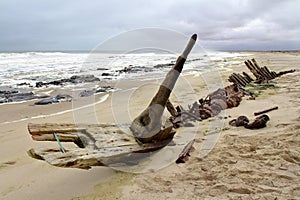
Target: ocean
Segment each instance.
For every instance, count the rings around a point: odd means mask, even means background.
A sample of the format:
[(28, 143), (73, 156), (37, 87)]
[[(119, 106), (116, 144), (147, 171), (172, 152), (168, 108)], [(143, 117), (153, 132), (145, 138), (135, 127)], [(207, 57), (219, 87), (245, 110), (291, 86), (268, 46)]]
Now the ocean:
[[(134, 79), (138, 78), (147, 80), (164, 77), (176, 61), (178, 55), (167, 53), (155, 53), (151, 52), (141, 53), (139, 52), (123, 54), (117, 53), (91, 53), (87, 52), (83, 53), (65, 52), (22, 52), (20, 53), (0, 53), (0, 81), (1, 103), (19, 101), (11, 98), (10, 99), (6, 96), (6, 91), (31, 92), (35, 93), (44, 88), (58, 87), (63, 88), (74, 87), (77, 83), (68, 82), (63, 84), (41, 86), (37, 87), (38, 82), (46, 83), (64, 79), (68, 79), (72, 76), (83, 75), (93, 75), (101, 82), (110, 82), (122, 79)], [(191, 53), (184, 67), (183, 74), (198, 73), (216, 68), (221, 68), (230, 64), (235, 64), (226, 62), (226, 58), (233, 57), (246, 56), (247, 54), (235, 52), (206, 52), (204, 53)]]
[[(166, 71), (168, 71), (177, 59), (177, 55), (169, 54), (144, 53), (122, 54), (96, 53), (79, 53), (57, 52), (25, 52), (21, 53), (0, 53), (0, 86), (9, 86), (13, 87), (25, 82), (32, 85), (39, 81), (51, 81), (64, 78), (68, 78), (73, 75), (93, 74), (101, 80), (112, 80), (136, 77), (137, 76), (150, 75), (150, 77), (164, 75)], [(195, 71), (202, 71), (219, 61), (223, 61), (230, 57), (244, 56), (246, 54), (227, 52), (210, 52), (205, 55), (196, 54), (192, 54), (187, 61), (183, 73), (187, 73)], [(222, 67), (222, 62), (213, 67)]]

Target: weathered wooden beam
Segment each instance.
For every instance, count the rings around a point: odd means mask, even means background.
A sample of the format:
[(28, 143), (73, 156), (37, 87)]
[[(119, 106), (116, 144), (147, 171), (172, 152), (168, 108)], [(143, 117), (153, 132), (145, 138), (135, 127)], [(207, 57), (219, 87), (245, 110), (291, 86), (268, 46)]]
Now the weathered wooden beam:
[(235, 73), (232, 74), (233, 78), (237, 80), (237, 83), (238, 81), (243, 88), (247, 83)]
[(263, 68), (265, 72), (266, 70), (266, 72), (269, 76), (269, 78), (270, 76), (272, 80), (273, 79), (277, 77), (273, 75), (269, 69), (265, 66)]
[(273, 78), (265, 69), (263, 66), (261, 69), (262, 73), (263, 72), (265, 76), (268, 80), (272, 80)]
[(248, 60), (244, 61), (244, 62), (246, 66), (255, 77), (257, 79), (261, 78), (260, 77), (260, 76), (257, 72), (252, 66), (249, 61), (250, 60)]
[(277, 72), (277, 76), (281, 76), (285, 74), (292, 73), (293, 73), (297, 70), (294, 69), (292, 70), (282, 71), (278, 73)]
[(251, 60), (248, 60), (249, 63), (259, 76), (260, 77), (256, 79), (258, 80), (262, 80), (266, 79), (267, 81), (267, 79), (261, 71), (258, 65), (256, 64), (255, 66), (254, 62), (253, 64)]
[(183, 150), (180, 154), (177, 160), (176, 159), (176, 163), (185, 163), (188, 159), (188, 158), (190, 155), (191, 150), (193, 149), (193, 145), (195, 140), (190, 141), (186, 146), (185, 146)]
[(171, 115), (171, 116), (176, 117), (178, 116), (178, 112), (177, 111), (173, 105), (170, 101), (169, 99), (166, 104), (166, 107), (169, 112)]
[[(130, 155), (130, 154), (142, 152), (150, 152), (161, 148), (168, 144), (172, 139), (172, 137), (168, 137), (168, 139), (163, 138), (165, 134), (161, 134), (161, 138), (155, 143), (140, 144), (132, 135), (128, 125), (121, 126), (106, 124), (86, 125), (82, 124), (78, 125), (72, 124), (29, 124), (28, 127), (29, 132), (34, 140), (43, 141), (55, 141), (53, 134), (54, 129), (58, 137), (61, 142), (73, 142), (81, 148), (64, 148), (66, 153), (62, 153), (59, 149), (48, 149), (44, 148), (36, 149), (29, 149), (28, 154), (34, 158), (44, 160), (52, 165), (62, 167), (69, 167), (87, 169), (93, 166), (106, 166), (113, 163), (117, 163), (125, 157)], [(170, 130), (170, 129), (163, 129), (162, 132), (175, 134), (175, 132)]]
[(253, 58), (252, 60), (253, 64), (260, 75), (264, 78), (268, 80), (270, 80), (268, 76), (264, 71), (257, 63), (255, 59)]
[(165, 107), (170, 95), (173, 88), (183, 68), (183, 66), (186, 60), (188, 55), (192, 49), (195, 43), (198, 36), (195, 33), (190, 39), (186, 47), (183, 52), (178, 58), (172, 70), (168, 72), (168, 73), (161, 85), (158, 91), (147, 108), (137, 117), (132, 121), (130, 128), (136, 138), (140, 141), (144, 143), (152, 142), (158, 139), (156, 138), (160, 136), (161, 132), (162, 122), (161, 118)]
[(61, 167), (87, 169), (91, 168), (93, 166), (107, 166), (119, 163), (126, 164), (126, 160), (123, 160), (132, 154), (137, 153), (151, 152), (162, 148), (168, 144), (171, 140), (167, 140), (163, 141), (160, 141), (156, 143), (149, 143), (141, 145), (137, 143), (133, 145), (122, 146), (99, 148), (101, 149), (89, 149), (85, 148), (83, 149), (75, 148), (65, 149), (66, 153), (61, 153), (59, 149), (39, 148), (35, 149), (31, 149), (27, 152), (31, 157), (42, 160), (44, 160), (50, 164), (59, 167)]
[(278, 108), (278, 106), (274, 107), (272, 107), (272, 108), (257, 112), (254, 113), (255, 116), (257, 116), (271, 111), (279, 109)]
[(244, 79), (246, 78), (241, 75), (242, 74), (237, 73), (237, 77), (238, 76), (240, 80), (242, 80), (245, 86), (249, 83), (247, 80), (248, 79)]
[(247, 79), (249, 83), (253, 81), (255, 81), (249, 76), (251, 75), (249, 75), (245, 72), (243, 72), (243, 76)]
[(229, 80), (235, 84), (239, 87), (243, 87), (239, 80), (238, 80), (232, 75), (230, 75)]

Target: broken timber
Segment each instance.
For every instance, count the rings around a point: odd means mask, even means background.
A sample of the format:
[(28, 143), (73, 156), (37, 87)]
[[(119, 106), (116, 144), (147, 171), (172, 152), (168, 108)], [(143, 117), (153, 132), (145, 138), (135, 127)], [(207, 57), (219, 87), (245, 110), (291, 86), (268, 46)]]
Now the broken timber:
[[(228, 80), (234, 84), (228, 86), (223, 89), (219, 89), (210, 94), (204, 99), (199, 99), (198, 101), (194, 102), (192, 107), (188, 111), (184, 110), (182, 106), (176, 106), (177, 110), (174, 109), (174, 107), (170, 101), (168, 103), (168, 110), (171, 115), (170, 120), (174, 127), (177, 128), (181, 126), (185, 126), (190, 121), (199, 121), (218, 115), (221, 111), (228, 108), (237, 107), (242, 100), (242, 96), (249, 95), (251, 99), (255, 99), (254, 95), (244, 90), (244, 87), (248, 84), (254, 81), (257, 83), (267, 83), (268, 81), (288, 73), (292, 73), (296, 71), (294, 70), (283, 71), (278, 73), (269, 70), (266, 66), (260, 68), (255, 59), (250, 60), (246, 60), (245, 63), (246, 66), (254, 76), (255, 81), (251, 76), (245, 72), (242, 73), (242, 75), (238, 73), (233, 73), (229, 76)], [(270, 110), (265, 111), (260, 114), (276, 109), (275, 107)]]
[[(252, 74), (253, 74), (255, 78), (255, 82), (260, 84), (261, 83), (266, 83), (270, 80), (274, 79), (288, 73), (292, 73), (296, 71), (294, 70), (282, 71), (278, 73), (269, 70), (268, 67), (264, 66), (265, 67), (260, 67), (254, 58), (250, 60), (247, 60), (244, 62), (246, 66)], [(231, 74), (228, 79), (231, 82), (237, 85), (238, 87), (242, 88), (246, 86), (248, 84), (254, 81), (254, 79), (249, 75), (245, 72), (242, 72), (243, 75), (235, 73)]]
[(34, 158), (44, 160), (52, 165), (62, 167), (69, 167), (87, 169), (93, 166), (106, 166), (110, 164), (118, 163), (127, 156), (134, 153), (149, 152), (157, 150), (164, 147), (172, 140), (175, 133), (172, 125), (162, 129), (162, 116), (166, 103), (169, 108), (168, 101), (169, 97), (186, 60), (196, 41), (198, 35), (194, 34), (190, 39), (182, 54), (178, 58), (173, 68), (168, 73), (150, 104), (139, 116), (135, 118), (131, 125), (121, 125), (107, 124), (93, 125), (81, 124), (77, 125), (71, 124), (28, 124), (28, 130), (31, 135), (33, 140), (40, 141), (52, 141), (71, 142), (75, 143), (78, 147), (72, 148), (65, 148), (63, 153), (58, 149), (45, 148), (31, 149), (27, 153)]
[(259, 112), (255, 112), (254, 115), (257, 116), (271, 111), (279, 109), (278, 108), (278, 106), (274, 107), (273, 107), (269, 109), (264, 110)]
[(166, 135), (161, 134), (162, 121), (161, 117), (168, 101), (169, 97), (182, 70), (187, 57), (194, 45), (197, 38), (197, 36), (195, 33), (191, 38), (187, 46), (182, 53), (178, 58), (172, 70), (169, 71), (155, 96), (153, 98), (149, 105), (138, 117), (134, 119), (130, 127), (131, 130), (136, 138), (140, 141), (144, 143), (160, 140), (170, 137), (166, 134)]
[(134, 137), (123, 130), (129, 129), (128, 126), (121, 127), (117, 125), (107, 124), (97, 124), (93, 125), (79, 124), (78, 125), (72, 124), (55, 124), (47, 123), (45, 124), (28, 124), (28, 128), (33, 140), (40, 141), (56, 141), (53, 133), (54, 131), (61, 142), (73, 142), (80, 148), (65, 149), (65, 153), (61, 153), (60, 149), (51, 149), (47, 148), (31, 149), (28, 152), (31, 157), (38, 159), (44, 160), (52, 165), (60, 167), (69, 167), (87, 169), (93, 166), (105, 166), (111, 163), (117, 163), (123, 156), (131, 153), (135, 153), (153, 151), (161, 148), (168, 144), (171, 139), (153, 143), (141, 144), (137, 143)]

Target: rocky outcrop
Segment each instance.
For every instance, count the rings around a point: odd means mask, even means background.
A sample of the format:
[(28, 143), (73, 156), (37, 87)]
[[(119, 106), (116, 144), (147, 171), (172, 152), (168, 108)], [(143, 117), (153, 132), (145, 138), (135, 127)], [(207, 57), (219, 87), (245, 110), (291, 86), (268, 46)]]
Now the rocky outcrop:
[(73, 84), (80, 83), (96, 82), (101, 80), (93, 75), (74, 75), (69, 78), (65, 79), (56, 80), (48, 82), (36, 82), (36, 85), (34, 86), (39, 87), (53, 85), (62, 85), (66, 83), (75, 83)]
[(42, 98), (36, 95), (32, 92), (27, 92), (23, 93), (15, 90), (8, 91), (4, 90), (5, 91), (0, 91), (0, 103), (4, 103), (17, 102), (26, 101), (34, 99), (40, 98)]
[(49, 104), (58, 103), (63, 100), (66, 101), (70, 101), (72, 100), (72, 96), (65, 94), (59, 94), (54, 97), (46, 99), (44, 99), (34, 103), (36, 105), (45, 105)]
[(96, 88), (89, 90), (85, 90), (79, 93), (79, 96), (82, 97), (86, 97), (99, 93), (104, 92), (108, 92), (114, 90), (115, 90), (115, 88), (111, 86), (101, 86), (103, 87)]

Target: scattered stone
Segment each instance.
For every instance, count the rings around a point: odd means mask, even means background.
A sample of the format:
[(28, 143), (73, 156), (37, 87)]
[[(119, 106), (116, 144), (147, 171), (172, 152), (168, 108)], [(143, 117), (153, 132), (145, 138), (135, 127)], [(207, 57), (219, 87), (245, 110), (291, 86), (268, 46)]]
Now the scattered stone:
[(97, 93), (104, 92), (108, 92), (114, 90), (115, 88), (111, 86), (103, 86), (99, 88), (95, 88), (90, 90), (85, 90), (79, 93), (79, 96), (82, 97), (87, 97)]
[(17, 86), (24, 86), (33, 87), (30, 83), (25, 82), (17, 84)]
[(63, 100), (67, 101), (71, 101), (72, 100), (72, 96), (65, 94), (59, 94), (54, 97), (46, 99), (44, 99), (34, 103), (36, 105), (45, 105), (49, 104), (58, 103), (62, 101)]
[(105, 73), (107, 72), (103, 73), (102, 72), (101, 76), (113, 76), (113, 74), (109, 73)]
[(39, 87), (51, 85), (63, 85), (65, 83), (79, 83), (96, 82), (101, 80), (93, 75), (74, 75), (67, 79), (64, 79), (56, 80), (48, 82), (36, 82), (36, 87)]
[(71, 101), (72, 100), (72, 96), (65, 94), (59, 94), (54, 97), (55, 98), (58, 100), (62, 100), (62, 99), (67, 101)]
[(158, 64), (152, 67), (155, 68), (163, 68), (168, 67), (169, 69), (169, 67), (174, 65), (174, 63), (169, 63), (165, 64)]
[(127, 67), (122, 68), (124, 69), (118, 70), (115, 72), (124, 73), (134, 73), (142, 71), (147, 72), (153, 71), (152, 70), (142, 66), (134, 66), (130, 65)]
[(70, 78), (71, 81), (70, 82), (74, 83), (78, 83), (93, 82), (99, 81), (101, 80), (93, 75), (75, 75)]
[(53, 98), (45, 99), (39, 101), (34, 103), (36, 105), (45, 105), (55, 103), (59, 103), (59, 100), (54, 97)]
[(105, 71), (103, 70), (108, 70), (108, 68), (102, 68), (100, 67), (96, 69), (99, 71), (103, 71), (101, 70)]
[(20, 93), (19, 91), (13, 90), (11, 91), (0, 91), (0, 103), (4, 103), (15, 102), (25, 101), (40, 98), (33, 93), (34, 92), (30, 92)]

